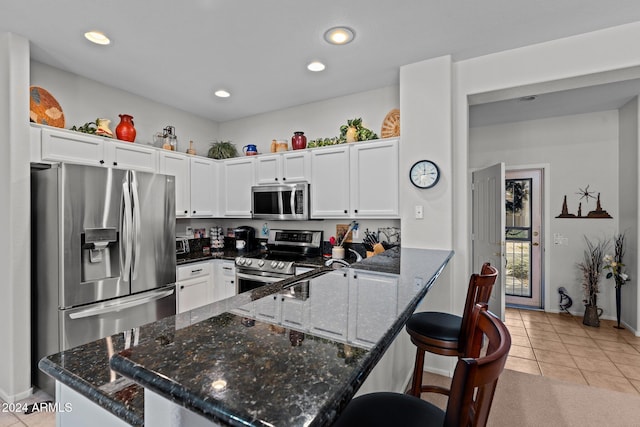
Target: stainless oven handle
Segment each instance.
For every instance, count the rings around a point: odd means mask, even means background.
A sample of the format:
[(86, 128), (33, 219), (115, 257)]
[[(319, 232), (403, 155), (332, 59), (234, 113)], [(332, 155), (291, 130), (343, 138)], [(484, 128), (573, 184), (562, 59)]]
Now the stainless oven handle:
[(236, 278), (268, 283), (275, 283), (286, 279), (291, 276), (278, 277), (254, 275), (242, 273), (236, 273)]
[(129, 298), (125, 300), (114, 301), (110, 303), (107, 303), (98, 307), (86, 309), (69, 315), (70, 319), (77, 319), (90, 317), (111, 312), (116, 312), (128, 308), (134, 307), (167, 297), (173, 294), (175, 290), (171, 289), (172, 290), (163, 290), (144, 297)]

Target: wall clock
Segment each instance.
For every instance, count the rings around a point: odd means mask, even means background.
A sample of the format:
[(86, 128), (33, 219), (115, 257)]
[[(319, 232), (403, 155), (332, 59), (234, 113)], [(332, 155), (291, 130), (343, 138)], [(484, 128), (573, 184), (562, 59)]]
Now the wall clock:
[(409, 176), (411, 183), (418, 188), (424, 189), (433, 187), (438, 183), (440, 176), (440, 171), (437, 165), (433, 162), (429, 160), (420, 160), (414, 164), (410, 169)]

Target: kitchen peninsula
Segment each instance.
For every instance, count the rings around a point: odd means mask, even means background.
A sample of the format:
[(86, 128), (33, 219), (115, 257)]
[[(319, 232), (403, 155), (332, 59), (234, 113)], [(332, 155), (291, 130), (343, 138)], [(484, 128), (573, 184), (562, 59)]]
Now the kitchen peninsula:
[[(57, 400), (62, 403), (74, 402), (74, 412), (57, 414), (60, 427), (82, 425), (82, 414), (89, 414), (94, 406), (93, 425), (118, 425), (99, 423), (108, 417), (134, 425), (173, 426), (181, 425), (284, 426), (329, 426), (368, 377), (383, 384), (406, 383), (409, 373), (389, 368), (375, 369), (383, 355), (395, 342), (405, 323), (432, 286), (453, 255), (452, 251), (397, 248), (347, 267), (335, 269), (325, 267), (179, 315), (137, 328), (129, 334), (119, 334), (42, 359), (39, 367), (57, 380)], [(284, 327), (278, 316), (260, 316), (271, 307), (278, 313), (278, 300), (286, 297), (287, 289), (302, 280), (309, 280), (308, 296), (304, 303), (307, 323), (298, 328)]]

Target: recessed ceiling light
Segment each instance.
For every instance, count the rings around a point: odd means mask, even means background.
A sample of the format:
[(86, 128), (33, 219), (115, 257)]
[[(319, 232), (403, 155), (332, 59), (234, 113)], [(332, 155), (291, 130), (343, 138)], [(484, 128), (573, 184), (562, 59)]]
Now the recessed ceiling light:
[(110, 44), (110, 39), (103, 33), (99, 31), (89, 31), (84, 34), (85, 38), (92, 42), (96, 44), (102, 45), (106, 45)]
[(309, 71), (318, 72), (322, 71), (325, 69), (325, 65), (322, 63), (318, 61), (314, 61), (310, 63), (309, 63), (307, 67)]
[(325, 32), (324, 38), (328, 43), (336, 45), (342, 45), (346, 44), (350, 42), (354, 39), (355, 35), (354, 31), (347, 27), (333, 27)]
[(225, 98), (230, 97), (230, 92), (221, 89), (214, 92), (214, 94), (218, 97)]

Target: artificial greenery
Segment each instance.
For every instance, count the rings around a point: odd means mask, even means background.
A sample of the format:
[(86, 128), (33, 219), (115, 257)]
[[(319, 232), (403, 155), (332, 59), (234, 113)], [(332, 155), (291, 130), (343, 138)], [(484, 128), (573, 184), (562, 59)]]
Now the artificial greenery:
[(214, 141), (211, 145), (208, 151), (207, 156), (214, 159), (225, 159), (229, 158), (238, 157), (238, 151), (235, 145), (230, 142), (232, 141)]
[(98, 119), (97, 118), (95, 122), (88, 122), (84, 124), (81, 126), (75, 126), (75, 125), (70, 128), (70, 130), (89, 134), (95, 134), (97, 129), (97, 125), (96, 123)]

